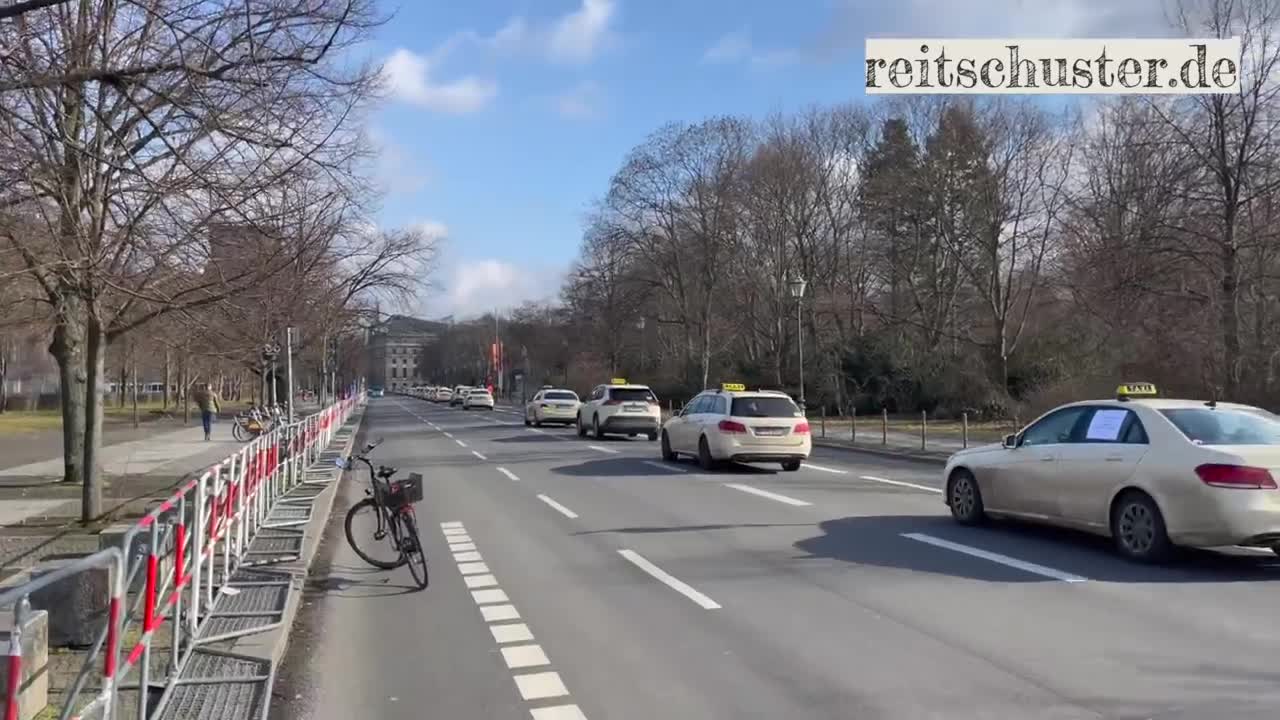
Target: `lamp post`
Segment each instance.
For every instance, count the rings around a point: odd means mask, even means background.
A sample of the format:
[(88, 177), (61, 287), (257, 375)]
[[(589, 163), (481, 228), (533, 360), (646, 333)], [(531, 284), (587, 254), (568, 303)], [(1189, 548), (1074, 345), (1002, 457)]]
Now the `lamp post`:
[(805, 278), (795, 274), (789, 282), (789, 286), (792, 297), (796, 299), (797, 317), (797, 336), (800, 389), (799, 393), (802, 412), (807, 410), (805, 395), (803, 359), (802, 310), (802, 300), (806, 286)]
[(644, 332), (646, 324), (646, 320), (644, 316), (640, 316), (637, 322), (637, 326), (640, 333), (641, 352), (640, 355), (640, 365), (642, 369), (645, 368), (645, 355), (646, 345)]

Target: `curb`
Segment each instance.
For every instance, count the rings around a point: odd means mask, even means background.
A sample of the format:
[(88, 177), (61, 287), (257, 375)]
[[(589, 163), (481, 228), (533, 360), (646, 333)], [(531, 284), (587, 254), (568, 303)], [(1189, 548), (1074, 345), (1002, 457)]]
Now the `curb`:
[(885, 449), (881, 447), (870, 447), (850, 444), (837, 441), (816, 438), (812, 440), (814, 446), (842, 450), (848, 452), (865, 454), (938, 466), (944, 466), (953, 453)]
[[(297, 559), (271, 567), (273, 571), (287, 573), (291, 576), (279, 625), (271, 630), (233, 640), (229, 650), (236, 654), (260, 659), (269, 663), (269, 671), (261, 717), (265, 718), (270, 711), (277, 672), (287, 650), (294, 623), (301, 605), (311, 565), (317, 553), (335, 501), (345, 476), (333, 468), (338, 477), (326, 486), (313, 502), (311, 515), (303, 530), (303, 540), (300, 555)], [(351, 431), (344, 445), (335, 444), (321, 451), (323, 455), (340, 449), (342, 456), (349, 455), (363, 426), (365, 408), (361, 408), (349, 424)]]

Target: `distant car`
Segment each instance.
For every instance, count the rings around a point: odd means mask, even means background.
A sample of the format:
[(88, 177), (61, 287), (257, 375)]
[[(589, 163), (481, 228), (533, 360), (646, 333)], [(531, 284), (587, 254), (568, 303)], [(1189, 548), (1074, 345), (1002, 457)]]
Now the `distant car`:
[(462, 406), (464, 410), (477, 409), (483, 408), (491, 411), (494, 410), (494, 399), (491, 393), (485, 388), (476, 388), (469, 391), (463, 401)]
[(657, 441), (661, 420), (661, 413), (658, 398), (647, 386), (628, 383), (625, 379), (615, 378), (610, 383), (597, 386), (589, 399), (578, 407), (575, 421), (578, 437), (585, 437), (589, 431), (595, 438), (602, 438), (609, 434), (625, 434), (631, 437), (644, 433), (650, 441)]
[(436, 389), (432, 399), (438, 403), (448, 403), (452, 400), (453, 393), (452, 389), (445, 387), (441, 387)]
[(571, 390), (547, 386), (540, 389), (525, 406), (524, 421), (525, 425), (540, 426), (547, 423), (575, 424), (577, 412), (581, 402), (576, 393)]
[(379, 398), (384, 396), (384, 389), (381, 387), (371, 387), (368, 393), (369, 397), (375, 397)]
[(703, 469), (710, 470), (720, 461), (749, 463), (778, 462), (784, 471), (798, 471), (811, 452), (812, 444), (809, 425), (802, 411), (784, 392), (764, 390), (750, 391), (740, 384), (724, 384), (721, 389), (705, 391), (695, 397), (676, 415), (667, 420), (661, 432), (662, 456), (670, 462), (682, 454), (696, 457)]
[(1280, 417), (1260, 408), (1240, 404), (1184, 399), (1160, 399), (1153, 384), (1121, 385), (1114, 398), (1071, 403), (1053, 409), (1002, 442), (953, 453), (943, 471), (946, 503), (956, 521), (970, 526), (991, 517), (1010, 517), (1073, 528), (1110, 537), (1121, 555), (1137, 561), (1154, 562), (1166, 558), (1174, 547), (1251, 546), (1280, 552), (1280, 494), (1276, 473), (1280, 473)]
[(469, 386), (458, 385), (453, 390), (449, 402), (450, 407), (461, 406), (466, 397), (467, 393), (473, 388)]

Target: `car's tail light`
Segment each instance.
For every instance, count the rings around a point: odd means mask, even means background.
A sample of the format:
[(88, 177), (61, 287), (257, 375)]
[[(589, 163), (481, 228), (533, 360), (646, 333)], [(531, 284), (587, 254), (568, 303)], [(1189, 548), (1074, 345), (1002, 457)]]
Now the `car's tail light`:
[(747, 430), (746, 426), (738, 422), (730, 420), (721, 420), (718, 425), (719, 429), (723, 432), (732, 433), (746, 433)]
[(797, 434), (808, 434), (810, 431), (810, 425), (806, 422), (801, 422), (796, 424), (793, 431)]
[(1205, 484), (1216, 487), (1248, 489), (1277, 489), (1276, 481), (1268, 470), (1264, 468), (1226, 464), (1204, 464), (1195, 468), (1195, 472)]

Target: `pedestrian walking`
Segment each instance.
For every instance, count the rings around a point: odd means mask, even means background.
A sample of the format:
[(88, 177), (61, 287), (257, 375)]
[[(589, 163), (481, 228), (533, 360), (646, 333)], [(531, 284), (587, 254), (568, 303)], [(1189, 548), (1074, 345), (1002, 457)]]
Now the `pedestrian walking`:
[(210, 441), (213, 421), (216, 413), (220, 412), (220, 402), (217, 394), (209, 383), (204, 383), (197, 390), (194, 398), (200, 410), (205, 441)]

